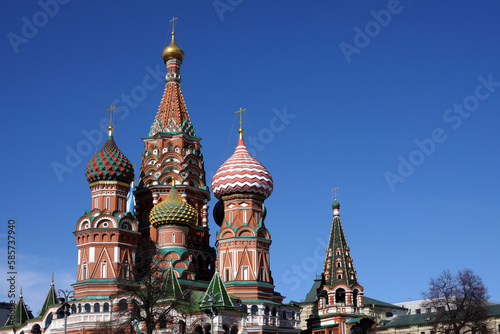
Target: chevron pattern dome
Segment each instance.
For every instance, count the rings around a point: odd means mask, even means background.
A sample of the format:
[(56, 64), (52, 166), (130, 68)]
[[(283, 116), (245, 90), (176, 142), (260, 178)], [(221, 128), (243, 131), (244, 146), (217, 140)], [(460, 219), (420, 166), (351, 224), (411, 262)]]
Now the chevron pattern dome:
[(242, 138), (240, 138), (236, 149), (233, 155), (218, 169), (213, 178), (212, 183), (212, 190), (215, 196), (220, 200), (223, 196), (238, 193), (248, 193), (261, 195), (266, 198), (270, 196), (273, 190), (273, 181), (271, 176), (267, 169), (249, 153)]
[(168, 196), (165, 200), (155, 205), (149, 215), (150, 223), (156, 228), (163, 225), (181, 225), (190, 227), (196, 225), (197, 214), (196, 209), (181, 199), (174, 185), (172, 187)]
[(134, 172), (133, 167), (130, 161), (118, 148), (112, 136), (109, 136), (102, 148), (92, 158), (87, 165), (86, 174), (87, 181), (91, 183), (99, 181), (120, 181), (129, 184), (134, 178)]

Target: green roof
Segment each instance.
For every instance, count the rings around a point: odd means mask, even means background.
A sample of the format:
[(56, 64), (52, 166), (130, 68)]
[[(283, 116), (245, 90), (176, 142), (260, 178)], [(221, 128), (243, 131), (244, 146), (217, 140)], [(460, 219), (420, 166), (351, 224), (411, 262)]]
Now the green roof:
[(365, 306), (372, 305), (383, 307), (385, 307), (395, 309), (406, 310), (406, 308), (396, 305), (388, 303), (375, 299), (365, 296), (363, 297), (364, 301), (364, 304)]
[(44, 314), (51, 305), (59, 304), (57, 294), (54, 285), (53, 280), (52, 282), (49, 289), (49, 290), (39, 314), (39, 316), (43, 316)]
[(27, 308), (23, 300), (22, 293), (20, 294), (19, 300), (16, 304), (14, 311), (10, 316), (5, 324), (5, 326), (12, 326), (17, 327), (21, 325), (30, 319), (34, 318), (33, 317), (32, 313)]
[(317, 291), (321, 285), (321, 279), (315, 279), (313, 284), (310, 290), (307, 294), (305, 300), (301, 303), (313, 303), (317, 301)]
[(216, 270), (208, 288), (202, 298), (200, 302), (200, 306), (202, 309), (211, 307), (212, 299), (213, 298), (214, 306), (220, 309), (234, 309), (234, 306), (221, 278), (217, 270)]
[(162, 289), (164, 289), (164, 292), (167, 297), (176, 299), (182, 297), (183, 294), (180, 285), (174, 272), (174, 270), (172, 266), (170, 266), (165, 273), (165, 278), (162, 284)]
[[(385, 323), (377, 328), (382, 329), (402, 327), (408, 327), (418, 325), (431, 324), (437, 312), (430, 312), (428, 313), (414, 314), (399, 316), (390, 321)], [(500, 304), (494, 304), (487, 306), (489, 309), (489, 317), (496, 317), (500, 316)]]

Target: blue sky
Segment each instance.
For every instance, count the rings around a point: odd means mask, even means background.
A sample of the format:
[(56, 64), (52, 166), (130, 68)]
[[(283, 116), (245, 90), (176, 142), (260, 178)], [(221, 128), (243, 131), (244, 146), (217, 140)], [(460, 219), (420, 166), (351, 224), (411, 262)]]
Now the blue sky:
[[(1, 254), (6, 258), (7, 219), (16, 219), (18, 286), (22, 285), (24, 297), (35, 313), (40, 309), (54, 271), (56, 287), (66, 289), (75, 281), (77, 247), (72, 233), (80, 216), (91, 207), (90, 192), (84, 173), (87, 162), (105, 140), (98, 135), (109, 104), (118, 104), (114, 137), (121, 150), (139, 166), (145, 137), (154, 119), (164, 87), (165, 71), (160, 52), (169, 43), (172, 16), (179, 17), (175, 38), (186, 54), (181, 70), (183, 92), (192, 121), (202, 142), (208, 180), (236, 147), (235, 110), (246, 107), (245, 132), (248, 147), (273, 175), (275, 191), (266, 202), (269, 214), (265, 222), (272, 236), (271, 268), (277, 290), (291, 300), (302, 300), (322, 267), (332, 219), (332, 188), (339, 187), (340, 213), (358, 276), (367, 296), (389, 302), (419, 299), (429, 280), (443, 271), (469, 268), (482, 277), (494, 302), (500, 302), (498, 243), (500, 213), (498, 209), (500, 120), (499, 3), (494, 1), (471, 2), (459, 1), (358, 1), (354, 2), (244, 1), (148, 1), (93, 2), (44, 0), (0, 3), (1, 88), (2, 192)], [(6, 279), (1, 279), (1, 300), (8, 301)], [(210, 220), (212, 240), (218, 227)], [(6, 273), (6, 260), (0, 260), (1, 271)]]

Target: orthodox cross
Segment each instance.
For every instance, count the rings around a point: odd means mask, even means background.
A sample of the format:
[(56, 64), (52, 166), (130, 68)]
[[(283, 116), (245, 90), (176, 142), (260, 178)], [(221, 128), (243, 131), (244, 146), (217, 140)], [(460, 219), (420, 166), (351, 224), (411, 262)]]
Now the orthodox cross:
[(339, 189), (338, 187), (334, 187), (332, 190), (332, 195), (334, 194), (335, 201), (337, 201), (337, 190)]
[(110, 112), (110, 126), (112, 126), (112, 114), (113, 110), (117, 107), (115, 106), (109, 105), (111, 106), (107, 109), (105, 110)]
[(240, 106), (240, 109), (234, 113), (239, 113), (240, 115), (240, 129), (242, 129), (242, 115), (243, 111), (245, 111), (248, 109), (244, 108), (246, 109), (242, 109)]
[(168, 21), (171, 22), (172, 22), (172, 33), (174, 33), (174, 28), (175, 20), (179, 19), (177, 18), (179, 17), (173, 17), (172, 20)]

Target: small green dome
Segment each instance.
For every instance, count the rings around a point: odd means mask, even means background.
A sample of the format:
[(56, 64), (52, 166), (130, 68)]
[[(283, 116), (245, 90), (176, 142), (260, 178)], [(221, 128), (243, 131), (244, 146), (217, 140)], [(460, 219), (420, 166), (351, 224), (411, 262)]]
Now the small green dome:
[(337, 201), (336, 199), (332, 205), (332, 209), (339, 209), (340, 207), (340, 205)]
[(181, 199), (174, 185), (172, 187), (168, 196), (164, 201), (155, 205), (150, 213), (150, 223), (156, 228), (163, 225), (180, 225), (190, 227), (196, 225), (197, 214), (196, 209)]

